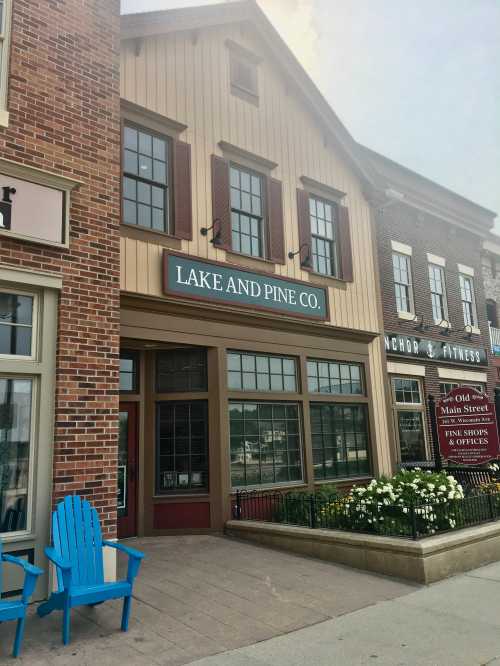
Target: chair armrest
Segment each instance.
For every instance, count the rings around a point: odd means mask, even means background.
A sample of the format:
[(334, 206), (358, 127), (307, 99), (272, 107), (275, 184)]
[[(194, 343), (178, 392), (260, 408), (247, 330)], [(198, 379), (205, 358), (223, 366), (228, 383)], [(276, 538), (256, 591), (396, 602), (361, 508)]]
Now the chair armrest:
[(111, 547), (128, 555), (129, 558), (127, 576), (127, 581), (132, 584), (139, 571), (142, 560), (144, 557), (144, 553), (126, 546), (117, 542), (107, 540), (103, 540), (103, 545)]
[(36, 585), (38, 577), (44, 573), (43, 570), (20, 558), (7, 554), (3, 554), (0, 559), (23, 568), (25, 575), (22, 596), (22, 601), (24, 605), (28, 604)]
[(4, 553), (1, 558), (6, 562), (9, 562), (16, 565), (21, 566), (25, 572), (38, 577), (44, 573), (43, 570), (20, 558)]
[(58, 555), (54, 549), (55, 548), (47, 547), (45, 549), (45, 555), (54, 565), (63, 570), (71, 570), (72, 564), (64, 560)]
[(141, 560), (146, 556), (142, 552), (119, 543), (107, 540), (103, 540), (103, 545), (108, 546), (125, 553), (130, 557)]

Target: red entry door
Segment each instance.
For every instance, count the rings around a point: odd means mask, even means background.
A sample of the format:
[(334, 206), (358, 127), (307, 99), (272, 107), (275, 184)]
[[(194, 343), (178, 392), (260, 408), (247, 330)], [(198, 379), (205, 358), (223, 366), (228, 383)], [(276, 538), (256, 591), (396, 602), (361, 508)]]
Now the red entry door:
[(137, 480), (137, 403), (120, 403), (119, 414), (119, 442), (118, 465), (118, 495), (117, 499), (118, 515), (118, 537), (123, 538), (136, 536)]

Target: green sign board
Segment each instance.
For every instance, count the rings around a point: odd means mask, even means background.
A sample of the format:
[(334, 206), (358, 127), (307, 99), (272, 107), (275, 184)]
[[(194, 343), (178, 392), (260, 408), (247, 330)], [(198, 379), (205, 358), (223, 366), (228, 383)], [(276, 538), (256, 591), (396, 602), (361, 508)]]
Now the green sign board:
[(325, 288), (313, 286), (307, 283), (256, 272), (228, 264), (223, 264), (174, 253), (164, 250), (164, 293), (196, 300), (200, 300), (239, 306), (265, 311), (270, 311), (310, 319), (325, 320), (329, 317), (327, 292)]

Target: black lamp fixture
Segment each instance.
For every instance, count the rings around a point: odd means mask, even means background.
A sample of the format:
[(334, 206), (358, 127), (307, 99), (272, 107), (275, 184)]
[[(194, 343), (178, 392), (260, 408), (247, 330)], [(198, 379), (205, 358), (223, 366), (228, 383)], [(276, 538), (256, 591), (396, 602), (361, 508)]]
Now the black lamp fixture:
[(410, 321), (412, 321), (416, 324), (415, 329), (416, 330), (425, 331), (428, 327), (425, 326), (424, 321), (424, 317), (421, 315), (415, 314), (413, 320)]
[(304, 268), (311, 269), (312, 267), (310, 252), (310, 244), (306, 242), (301, 244), (298, 250), (294, 252), (290, 251), (288, 254), (288, 259), (293, 259), (297, 255), (299, 255), (304, 247), (308, 248), (307, 249), (307, 253), (303, 260), (301, 260), (301, 267)]
[(211, 226), (207, 228), (205, 227), (201, 228), (200, 231), (201, 235), (206, 236), (208, 235), (208, 232), (212, 230), (212, 237), (210, 241), (214, 246), (218, 246), (222, 245), (221, 228), (221, 222), (220, 218), (215, 218)]
[(441, 335), (449, 336), (450, 328), (451, 330), (451, 325), (450, 321), (444, 318), (442, 320), (437, 323), (437, 326), (441, 327), (442, 330), (440, 332)]

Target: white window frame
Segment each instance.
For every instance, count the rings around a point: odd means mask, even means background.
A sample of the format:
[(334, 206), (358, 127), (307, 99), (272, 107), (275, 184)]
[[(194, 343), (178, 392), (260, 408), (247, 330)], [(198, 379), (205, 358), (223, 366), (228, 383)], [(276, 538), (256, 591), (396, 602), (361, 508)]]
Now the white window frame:
[[(472, 332), (477, 333), (478, 331), (478, 322), (476, 304), (475, 293), (474, 276), (468, 273), (459, 272), (459, 279), (460, 299), (462, 307), (462, 314), (465, 327), (469, 326), (472, 328)], [(463, 304), (469, 301), (464, 301), (462, 294), (462, 280), (466, 280), (470, 281), (471, 293), (471, 304), (472, 316), (473, 320), (470, 324), (466, 321), (463, 309)]]
[(443, 312), (443, 316), (439, 319), (434, 318), (434, 312), (433, 313), (434, 323), (439, 325), (444, 321), (448, 321), (449, 319), (447, 296), (446, 281), (445, 271), (443, 266), (435, 262), (429, 261), (428, 264), (428, 269), (429, 283), (431, 294), (431, 306), (434, 311), (432, 301), (432, 295), (439, 293), (432, 291), (431, 273), (431, 269), (438, 270), (440, 274), (440, 277), (442, 286)]
[[(412, 267), (411, 254), (399, 251), (393, 248), (391, 255), (392, 272), (394, 285), (394, 294), (396, 302), (397, 313), (400, 318), (409, 319), (413, 320), (415, 315), (415, 310), (413, 288)], [(406, 286), (408, 289), (409, 311), (399, 309), (397, 304), (396, 285), (404, 283), (396, 282), (395, 276), (394, 256), (403, 257), (407, 263), (408, 283)]]
[[(419, 376), (397, 375), (392, 374), (390, 378), (391, 399), (392, 403), (393, 421), (395, 429), (399, 462), (401, 462), (401, 447), (399, 433), (399, 425), (398, 412), (405, 411), (411, 411), (420, 412), (422, 416), (422, 422), (424, 441), (425, 460), (430, 460), (430, 448), (428, 439), (426, 407), (422, 377)], [(409, 379), (417, 382), (419, 390), (420, 403), (416, 403), (396, 402), (396, 392), (393, 379)]]
[(12, 7), (12, 0), (3, 0), (3, 9), (2, 20), (0, 26), (0, 126), (8, 126), (9, 116), (7, 109), (8, 89), (9, 63), (10, 40)]
[(37, 425), (38, 403), (38, 376), (29, 374), (0, 373), (0, 379), (4, 379), (27, 380), (31, 381), (32, 388), (31, 401), (29, 461), (28, 480), (26, 529), (9, 532), (0, 532), (1, 537), (3, 542), (15, 541), (22, 537), (28, 536), (34, 534), (33, 523), (33, 500), (35, 492), (35, 470), (37, 467)]
[(31, 297), (33, 301), (32, 320), (31, 355), (4, 354), (0, 354), (0, 360), (36, 360), (38, 348), (38, 321), (39, 297), (36, 292), (22, 290), (15, 287), (11, 288), (2, 285), (0, 288), (0, 293), (3, 293)]

